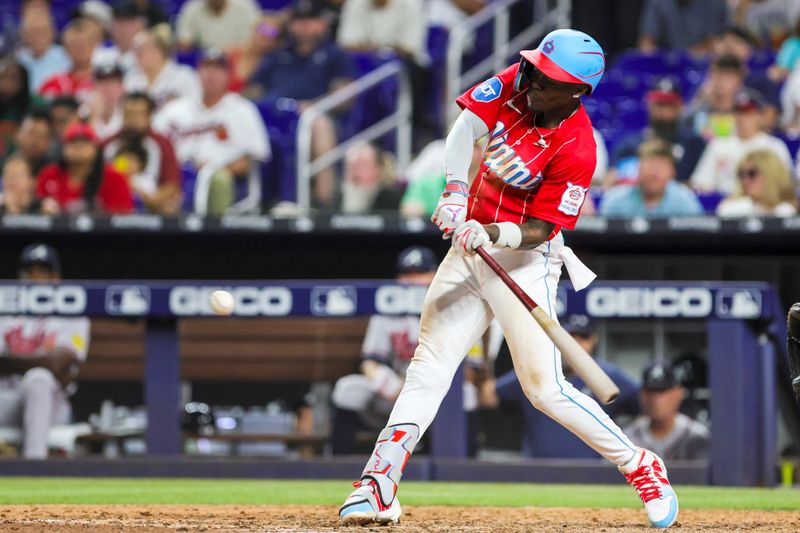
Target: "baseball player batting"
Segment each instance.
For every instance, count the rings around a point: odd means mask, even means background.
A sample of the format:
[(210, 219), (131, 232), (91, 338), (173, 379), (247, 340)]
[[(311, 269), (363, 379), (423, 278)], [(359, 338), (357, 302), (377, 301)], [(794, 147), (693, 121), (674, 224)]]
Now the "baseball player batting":
[[(447, 184), (432, 218), (447, 239), (452, 237), (452, 247), (438, 269), (423, 306), (418, 347), (408, 369), (405, 384), (359, 480), (339, 511), (341, 521), (350, 524), (393, 523), (403, 514), (396, 494), (404, 468), (421, 436), (430, 425), (462, 359), (495, 317), (502, 326), (522, 388), (534, 406), (576, 434), (589, 446), (616, 465), (641, 498), (652, 527), (666, 528), (677, 520), (678, 502), (662, 460), (650, 451), (636, 447), (594, 400), (581, 393), (563, 378), (560, 352), (518, 299), (475, 251), (482, 246), (546, 313), (555, 320), (556, 289), (564, 265), (577, 291), (591, 282), (595, 276), (564, 244), (560, 229), (574, 229), (595, 168), (596, 151), (591, 122), (581, 104), (581, 97), (591, 95), (606, 68), (603, 50), (590, 35), (565, 28), (548, 33), (536, 50), (522, 50), (520, 61), (463, 94), (457, 101), (462, 110), (446, 140), (445, 159)], [(470, 186), (467, 173), (474, 143), (488, 134), (489, 138), (483, 162)]]

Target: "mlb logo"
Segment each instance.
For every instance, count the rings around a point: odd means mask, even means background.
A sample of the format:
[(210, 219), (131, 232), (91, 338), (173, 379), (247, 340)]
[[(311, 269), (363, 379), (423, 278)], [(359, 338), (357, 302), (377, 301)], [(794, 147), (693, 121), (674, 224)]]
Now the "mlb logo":
[(128, 316), (143, 316), (148, 314), (150, 310), (151, 295), (150, 290), (147, 286), (118, 286), (109, 286), (106, 290), (106, 295), (105, 302), (106, 312), (111, 315)]
[(356, 312), (357, 292), (353, 286), (322, 286), (312, 289), (311, 294), (310, 310), (313, 315), (320, 316), (347, 316), (352, 315)]
[(716, 299), (716, 308), (717, 316), (721, 318), (738, 319), (752, 319), (760, 317), (762, 313), (762, 295), (760, 291), (752, 289), (721, 289), (717, 292)]

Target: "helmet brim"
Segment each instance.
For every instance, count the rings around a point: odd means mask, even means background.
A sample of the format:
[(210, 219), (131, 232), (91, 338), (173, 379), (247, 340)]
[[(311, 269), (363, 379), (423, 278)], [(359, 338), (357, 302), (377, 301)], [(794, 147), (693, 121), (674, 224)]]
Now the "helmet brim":
[(519, 54), (532, 64), (544, 74), (548, 77), (556, 81), (588, 86), (591, 92), (591, 84), (572, 75), (560, 67), (545, 54), (539, 50), (523, 50)]

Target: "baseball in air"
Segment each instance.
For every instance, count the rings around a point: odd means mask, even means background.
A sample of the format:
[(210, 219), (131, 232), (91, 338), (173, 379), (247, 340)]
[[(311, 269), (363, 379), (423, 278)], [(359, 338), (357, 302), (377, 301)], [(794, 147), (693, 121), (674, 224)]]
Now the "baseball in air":
[(216, 290), (210, 294), (210, 305), (213, 312), (219, 316), (227, 316), (232, 314), (234, 310), (234, 298), (230, 292), (223, 290)]

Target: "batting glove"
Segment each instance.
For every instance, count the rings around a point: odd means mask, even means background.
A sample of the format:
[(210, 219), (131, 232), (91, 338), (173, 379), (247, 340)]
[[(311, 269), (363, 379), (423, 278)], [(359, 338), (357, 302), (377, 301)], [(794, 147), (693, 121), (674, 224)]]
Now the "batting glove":
[(457, 181), (452, 181), (447, 183), (445, 190), (442, 194), (430, 220), (443, 232), (443, 239), (449, 239), (457, 227), (466, 220), (468, 193), (468, 188), (466, 183)]
[(465, 255), (475, 255), (477, 248), (492, 244), (488, 234), (481, 223), (475, 220), (469, 220), (459, 225), (454, 232), (453, 241), (452, 245), (458, 253)]

